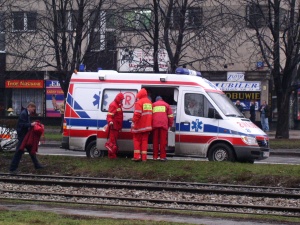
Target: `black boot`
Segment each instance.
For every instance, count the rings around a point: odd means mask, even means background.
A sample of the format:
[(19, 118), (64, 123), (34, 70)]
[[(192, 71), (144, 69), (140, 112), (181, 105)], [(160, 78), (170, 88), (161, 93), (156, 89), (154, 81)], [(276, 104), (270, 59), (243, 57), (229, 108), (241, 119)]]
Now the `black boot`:
[(32, 155), (31, 153), (30, 156), (32, 160), (32, 161), (34, 164), (35, 169), (41, 169), (46, 167), (42, 165), (41, 165), (37, 159), (36, 154)]

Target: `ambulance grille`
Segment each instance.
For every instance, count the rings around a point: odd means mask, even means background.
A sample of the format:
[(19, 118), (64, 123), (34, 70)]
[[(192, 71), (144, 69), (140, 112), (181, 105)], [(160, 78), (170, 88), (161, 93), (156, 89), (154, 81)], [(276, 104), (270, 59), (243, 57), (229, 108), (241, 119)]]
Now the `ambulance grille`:
[(269, 142), (266, 140), (257, 140), (259, 146), (262, 147), (269, 147)]

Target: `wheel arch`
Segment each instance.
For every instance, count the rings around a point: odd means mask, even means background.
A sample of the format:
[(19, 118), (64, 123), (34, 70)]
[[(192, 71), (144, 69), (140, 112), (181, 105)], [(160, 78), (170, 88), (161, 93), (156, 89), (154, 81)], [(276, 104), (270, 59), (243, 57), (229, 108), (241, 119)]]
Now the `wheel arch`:
[(96, 141), (97, 138), (96, 135), (91, 135), (93, 136), (89, 136), (86, 141), (84, 150), (86, 151), (87, 150), (87, 146), (93, 141)]
[(211, 150), (215, 145), (220, 144), (224, 144), (228, 146), (232, 151), (235, 158), (236, 159), (237, 159), (237, 155), (236, 154), (235, 149), (231, 143), (229, 141), (225, 140), (220, 140), (218, 139), (213, 141), (209, 144), (208, 149), (206, 153), (206, 156), (208, 159), (209, 155), (209, 154)]

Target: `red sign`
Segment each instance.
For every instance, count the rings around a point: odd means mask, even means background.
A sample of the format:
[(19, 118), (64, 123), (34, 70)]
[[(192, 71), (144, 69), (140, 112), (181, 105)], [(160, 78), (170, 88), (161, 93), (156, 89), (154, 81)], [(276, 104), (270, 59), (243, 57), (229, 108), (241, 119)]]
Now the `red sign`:
[(44, 88), (44, 80), (6, 80), (5, 83), (5, 88), (28, 88), (32, 89), (32, 88), (36, 89), (37, 88), (41, 89)]

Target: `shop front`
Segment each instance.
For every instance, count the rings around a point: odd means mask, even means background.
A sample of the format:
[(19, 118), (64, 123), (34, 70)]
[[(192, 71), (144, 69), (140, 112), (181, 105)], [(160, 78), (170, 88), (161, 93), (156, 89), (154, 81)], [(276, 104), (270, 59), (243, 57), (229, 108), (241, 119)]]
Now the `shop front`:
[(4, 93), (5, 99), (5, 104), (6, 116), (18, 116), (22, 110), (22, 109), (26, 107), (29, 102), (34, 102), (36, 105), (35, 117), (36, 116), (44, 117), (44, 80), (6, 80), (5, 83), (5, 95)]

